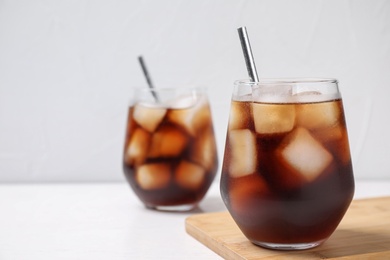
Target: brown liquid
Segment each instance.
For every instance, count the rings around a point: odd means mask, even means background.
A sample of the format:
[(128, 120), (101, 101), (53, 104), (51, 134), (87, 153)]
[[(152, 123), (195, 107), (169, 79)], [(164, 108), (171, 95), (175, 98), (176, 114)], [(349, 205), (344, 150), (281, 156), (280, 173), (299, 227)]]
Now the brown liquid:
[[(129, 107), (128, 121), (123, 160), (123, 169), (127, 180), (138, 197), (147, 207), (184, 205), (189, 204), (195, 204), (203, 198), (212, 182), (216, 173), (218, 162), (215, 140), (209, 107), (206, 103), (204, 107), (192, 113), (189, 109), (167, 109), (162, 118), (153, 130), (147, 125), (143, 125), (135, 120), (135, 107)], [(150, 113), (159, 112), (157, 108)], [(193, 117), (190, 122), (189, 116)]]
[[(281, 130), (264, 127), (259, 132), (259, 120), (250, 102), (232, 102), (232, 107), (238, 107), (241, 113), (247, 113), (251, 115), (248, 120), (238, 123), (230, 122), (226, 143), (221, 180), (221, 194), (228, 209), (237, 224), (245, 235), (254, 243), (260, 242), (280, 244), (288, 244), (307, 243), (324, 240), (329, 237), (336, 228), (344, 215), (352, 199), (354, 191), (353, 171), (350, 156), (347, 133), (341, 99), (327, 102), (300, 104), (266, 104), (254, 103), (254, 106), (280, 107), (287, 106), (289, 111), (294, 111), (291, 122), (287, 121), (282, 126), (278, 126)], [(255, 167), (243, 173), (238, 171), (239, 167), (234, 167), (235, 161), (241, 159), (234, 152), (238, 144), (249, 142), (233, 140), (236, 136), (241, 137), (244, 129), (249, 129), (254, 137), (254, 155)], [(269, 115), (261, 115), (271, 119), (273, 108)], [(252, 165), (242, 163), (238, 165)], [(313, 164), (313, 168), (306, 166)], [(306, 160), (307, 155), (311, 158)]]

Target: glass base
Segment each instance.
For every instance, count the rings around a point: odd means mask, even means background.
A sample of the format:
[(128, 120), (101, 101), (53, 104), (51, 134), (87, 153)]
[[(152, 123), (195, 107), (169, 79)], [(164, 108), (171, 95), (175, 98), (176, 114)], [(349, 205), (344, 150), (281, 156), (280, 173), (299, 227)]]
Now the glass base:
[(273, 243), (261, 242), (255, 241), (251, 241), (256, 245), (266, 248), (276, 250), (286, 250), (284, 251), (292, 250), (303, 250), (313, 248), (318, 246), (324, 242), (325, 240), (326, 239), (318, 241), (307, 243), (284, 244)]
[(196, 204), (185, 204), (183, 205), (162, 206), (154, 206), (146, 205), (147, 208), (150, 209), (161, 211), (178, 212), (182, 212), (189, 211), (193, 209), (198, 205)]

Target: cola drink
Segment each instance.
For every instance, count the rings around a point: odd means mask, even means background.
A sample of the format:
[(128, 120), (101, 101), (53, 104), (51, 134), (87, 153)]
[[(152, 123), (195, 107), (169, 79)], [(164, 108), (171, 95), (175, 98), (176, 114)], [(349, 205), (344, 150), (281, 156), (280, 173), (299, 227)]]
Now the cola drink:
[(334, 231), (346, 212), (354, 194), (354, 180), (343, 106), (336, 80), (295, 80), (273, 81), (262, 83), (237, 82), (232, 100), (220, 184), (222, 198), (234, 220), (247, 238), (253, 243), (268, 248), (289, 250), (311, 248), (324, 242)]
[(218, 159), (210, 106), (207, 96), (202, 89), (172, 89), (155, 89), (158, 100), (151, 99), (150, 90), (145, 89), (137, 90), (136, 99), (129, 108), (126, 135), (123, 156), (123, 168), (126, 179), (136, 194), (146, 207), (161, 210), (180, 211), (189, 210), (196, 206), (205, 195), (215, 177), (218, 165)]

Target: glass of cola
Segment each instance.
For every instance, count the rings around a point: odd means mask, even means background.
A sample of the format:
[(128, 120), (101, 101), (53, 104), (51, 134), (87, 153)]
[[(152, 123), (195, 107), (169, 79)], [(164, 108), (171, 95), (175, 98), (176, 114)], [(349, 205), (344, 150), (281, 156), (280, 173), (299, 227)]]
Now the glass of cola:
[(123, 154), (123, 168), (125, 177), (135, 193), (147, 208), (168, 211), (186, 211), (192, 209), (202, 200), (215, 177), (218, 166), (218, 157), (210, 107), (205, 88), (159, 88), (155, 89), (137, 88), (133, 91), (133, 98), (129, 107), (125, 140)]
[(306, 79), (265, 79), (258, 82), (242, 81), (235, 82), (228, 125), (220, 185), (222, 198), (228, 210), (242, 232), (252, 243), (267, 248), (283, 250), (295, 250), (311, 248), (320, 245), (333, 233), (350, 205), (354, 192), (354, 181), (349, 144), (342, 100), (336, 79)]

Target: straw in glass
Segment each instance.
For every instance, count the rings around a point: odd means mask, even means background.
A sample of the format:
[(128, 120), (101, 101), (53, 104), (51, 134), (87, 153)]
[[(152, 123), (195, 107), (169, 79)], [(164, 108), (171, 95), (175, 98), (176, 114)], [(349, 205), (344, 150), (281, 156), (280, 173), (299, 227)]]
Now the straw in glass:
[(240, 27), (239, 29), (238, 27), (238, 32), (240, 39), (243, 52), (249, 77), (254, 82), (258, 82), (259, 78), (257, 72), (256, 67), (251, 48), (249, 38), (247, 32), (246, 27)]
[(148, 71), (142, 56), (139, 56), (138, 59), (142, 69), (148, 85), (154, 98), (156, 102), (159, 102), (159, 99), (156, 92), (155, 91), (154, 86), (152, 82), (151, 78)]

